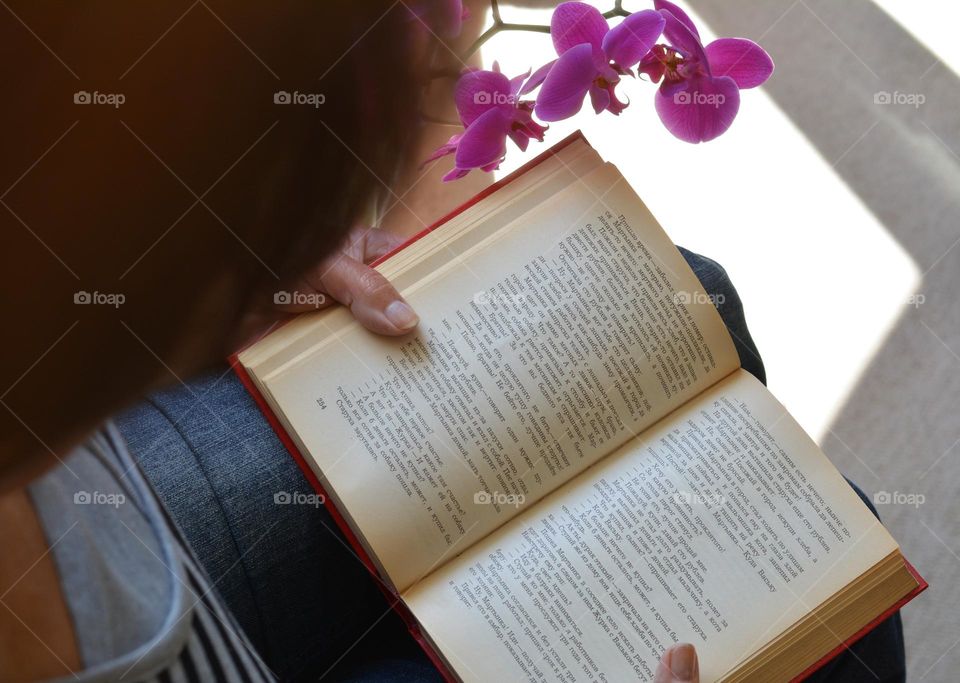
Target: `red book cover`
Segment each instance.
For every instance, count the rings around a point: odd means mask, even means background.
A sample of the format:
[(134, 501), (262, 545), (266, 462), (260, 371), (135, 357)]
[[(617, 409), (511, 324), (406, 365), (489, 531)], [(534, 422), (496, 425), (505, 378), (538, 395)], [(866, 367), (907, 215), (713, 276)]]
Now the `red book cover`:
[[(383, 592), (389, 604), (404, 620), (412, 636), (449, 683), (454, 683), (457, 679), (421, 631), (418, 624), (401, 599), (380, 576), (375, 565), (340, 512), (333, 504), (317, 477), (238, 359), (241, 349), (229, 357), (229, 363), (313, 488), (324, 497), (325, 506), (333, 519)], [(578, 139), (586, 140), (581, 132), (577, 131), (544, 152), (515, 171), (489, 186), (466, 202), (439, 219), (389, 253), (370, 264), (378, 265), (393, 256), (483, 199), (494, 193)], [(859, 640), (928, 587), (927, 583), (908, 561), (906, 566), (920, 584), (916, 589), (790, 682), (792, 683), (803, 681)]]

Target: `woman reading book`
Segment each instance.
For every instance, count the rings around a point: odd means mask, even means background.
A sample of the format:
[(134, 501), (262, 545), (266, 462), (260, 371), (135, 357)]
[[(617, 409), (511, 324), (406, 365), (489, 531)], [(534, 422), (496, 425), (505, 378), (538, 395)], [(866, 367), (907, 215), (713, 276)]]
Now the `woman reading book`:
[[(327, 2), (236, 11), (193, 5), (181, 16), (157, 17), (140, 6), (62, 10), (58, 15), (24, 17), (31, 30), (9, 22), (10, 44), (31, 57), (13, 71), (23, 93), (43, 82), (66, 83), (60, 64), (98, 82), (121, 72), (129, 109), (63, 110), (60, 87), (50, 108), (8, 111), (7, 130), (29, 130), (7, 149), (4, 312), (11, 326), (3, 362), (3, 442), (0, 458), (0, 679), (9, 680), (226, 680), (317, 679), (385, 681), (439, 680), (439, 675), (414, 644), (271, 430), (232, 374), (216, 364), (272, 315), (328, 303), (320, 295), (344, 303), (372, 334), (401, 335), (417, 325), (416, 315), (390, 284), (365, 264), (402, 241), (386, 232), (348, 229), (364, 223), (367, 208), (401, 164), (436, 144), (415, 139), (424, 39), (401, 2)], [(819, 681), (903, 680), (900, 620), (895, 616), (816, 675)], [(708, 292), (715, 295), (746, 369), (762, 379), (764, 370), (748, 333), (738, 298), (721, 267), (706, 258), (683, 252)], [(664, 652), (657, 681), (697, 681), (695, 652), (682, 644)], [(279, 109), (270, 95), (315, 85), (318, 71), (326, 97), (322, 119), (309, 107)], [(440, 211), (435, 198), (418, 205), (413, 194), (397, 208), (414, 215)], [(62, 59), (52, 60), (35, 37), (44, 35)], [(153, 45), (157, 21), (173, 27)], [(418, 3), (419, 18), (431, 18), (432, 4)], [(151, 391), (149, 401), (128, 407)]]

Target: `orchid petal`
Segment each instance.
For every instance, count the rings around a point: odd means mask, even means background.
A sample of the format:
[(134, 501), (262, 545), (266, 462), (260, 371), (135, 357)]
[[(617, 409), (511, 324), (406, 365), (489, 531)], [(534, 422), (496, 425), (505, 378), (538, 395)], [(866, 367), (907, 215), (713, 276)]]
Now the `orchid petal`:
[(597, 49), (601, 48), (602, 41), (609, 28), (607, 22), (597, 8), (581, 2), (564, 2), (556, 7), (551, 19), (551, 36), (558, 55), (562, 55), (574, 46), (584, 43), (588, 43)]
[(464, 73), (457, 82), (454, 92), (454, 98), (457, 109), (464, 127), (468, 127), (484, 113), (492, 108), (509, 103), (509, 98), (511, 91), (511, 85), (509, 80), (505, 75), (493, 71), (475, 70)]
[(651, 49), (662, 33), (665, 23), (664, 17), (654, 10), (643, 10), (626, 17), (622, 22), (607, 33), (602, 42), (602, 48), (609, 59), (622, 67), (631, 67), (639, 62)]
[(462, 169), (477, 168), (499, 161), (506, 154), (506, 136), (510, 127), (511, 113), (503, 108), (493, 108), (483, 113), (467, 128), (459, 142), (455, 158), (455, 166)]
[(663, 33), (673, 47), (684, 53), (686, 57), (696, 60), (709, 70), (709, 65), (702, 45), (698, 36), (668, 10), (659, 10), (665, 21)]
[(653, 83), (658, 83), (663, 76), (666, 70), (662, 57), (665, 51), (662, 45), (656, 45), (640, 62), (637, 66), (638, 74), (647, 75)]
[(677, 92), (686, 91), (691, 87), (691, 82), (685, 79), (677, 80), (669, 80), (665, 79), (661, 84), (659, 89), (662, 94), (667, 97), (673, 97)]
[(526, 151), (530, 137), (521, 131), (511, 129), (508, 133), (508, 135), (521, 151)]
[[(534, 121), (532, 117), (534, 102), (521, 102), (518, 106), (514, 114), (510, 127), (510, 136), (516, 143), (517, 139), (515, 135), (522, 136), (527, 139), (534, 138), (542, 142), (544, 138), (545, 133), (548, 128)], [(518, 141), (517, 143), (522, 149), (526, 149), (526, 141), (521, 145)]]
[(685, 25), (694, 36), (698, 42), (701, 40), (698, 30), (689, 16), (677, 5), (667, 0), (654, 0), (654, 7), (656, 11), (665, 10), (669, 12), (684, 25)]
[(459, 133), (450, 137), (447, 143), (438, 148), (428, 157), (421, 163), (421, 168), (428, 163), (449, 154), (456, 152), (456, 150), (463, 133)]
[(665, 95), (662, 89), (658, 90), (655, 100), (656, 111), (667, 129), (676, 137), (687, 142), (694, 143), (709, 141), (719, 136), (730, 127), (739, 109), (739, 88), (732, 78), (725, 76), (720, 78), (703, 77), (691, 81), (687, 90), (675, 92), (672, 96)]
[(592, 105), (594, 109), (595, 113), (599, 114), (608, 108), (611, 102), (611, 96), (608, 91), (594, 85), (589, 90)]
[(577, 113), (580, 109), (588, 89), (597, 75), (592, 46), (588, 44), (580, 44), (566, 51), (558, 60), (545, 79), (537, 99), (535, 113), (543, 121), (557, 121), (565, 119)]
[(730, 76), (741, 89), (759, 86), (768, 79), (774, 69), (773, 61), (767, 52), (757, 44), (750, 40), (741, 38), (721, 38), (710, 43), (705, 49), (712, 73), (716, 76)]
[(459, 179), (467, 175), (471, 169), (462, 169), (455, 167), (442, 177), (442, 182), (448, 182)]
[(510, 88), (510, 93), (515, 99), (524, 83), (530, 75), (531, 72), (529, 68), (526, 72), (509, 80)]
[(526, 95), (540, 85), (543, 81), (556, 62), (558, 60), (553, 60), (539, 68), (534, 72), (520, 90), (520, 95)]

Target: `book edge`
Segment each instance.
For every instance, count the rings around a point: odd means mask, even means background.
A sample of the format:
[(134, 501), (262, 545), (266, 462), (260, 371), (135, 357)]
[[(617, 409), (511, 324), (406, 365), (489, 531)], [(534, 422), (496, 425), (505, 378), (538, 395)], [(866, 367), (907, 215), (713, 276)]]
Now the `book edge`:
[(929, 587), (928, 583), (919, 573), (906, 557), (901, 554), (905, 565), (910, 574), (917, 580), (919, 585), (874, 619), (822, 657), (796, 677), (792, 679), (790, 683), (800, 683), (807, 679), (891, 617)]

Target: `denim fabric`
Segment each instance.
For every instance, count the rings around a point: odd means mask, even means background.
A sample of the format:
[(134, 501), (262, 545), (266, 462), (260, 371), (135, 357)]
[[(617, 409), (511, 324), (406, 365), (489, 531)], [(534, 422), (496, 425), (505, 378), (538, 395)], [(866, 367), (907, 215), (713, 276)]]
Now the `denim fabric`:
[[(311, 494), (313, 490), (231, 371), (201, 377), (189, 385), (160, 392), (116, 420), (131, 450), (249, 638), (275, 672), (284, 680), (315, 677), (334, 666), (381, 656), (417, 660), (418, 651), (361, 562), (356, 557), (324, 508), (305, 504), (275, 504), (275, 494)], [(349, 650), (349, 661), (337, 661)]]
[[(308, 483), (236, 378), (225, 368), (180, 387), (161, 392), (122, 416), (117, 422), (131, 449), (248, 635), (270, 665), (283, 679), (314, 679), (384, 682), (441, 680), (409, 636), (324, 509), (301, 504), (275, 505), (276, 493), (312, 493)], [(856, 656), (844, 654), (815, 678), (816, 683), (868, 680), (903, 681), (903, 641), (898, 615), (852, 648)], [(714, 300), (731, 333), (744, 368), (765, 382), (764, 366), (749, 333), (738, 294), (720, 264), (681, 248), (682, 253)]]
[(725, 323), (737, 350), (742, 368), (754, 375), (757, 379), (766, 385), (766, 377), (763, 363), (747, 326), (743, 306), (738, 293), (723, 267), (713, 260), (678, 246), (679, 250), (699, 279), (705, 291), (711, 298)]
[[(807, 683), (902, 683), (906, 681), (906, 672), (905, 649), (901, 616), (898, 611), (869, 634), (849, 648), (848, 652), (838, 657), (808, 679)], [(877, 511), (869, 497), (852, 482), (848, 481), (853, 489), (876, 517), (880, 519)]]

